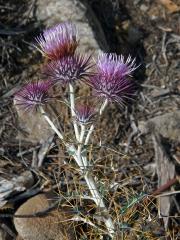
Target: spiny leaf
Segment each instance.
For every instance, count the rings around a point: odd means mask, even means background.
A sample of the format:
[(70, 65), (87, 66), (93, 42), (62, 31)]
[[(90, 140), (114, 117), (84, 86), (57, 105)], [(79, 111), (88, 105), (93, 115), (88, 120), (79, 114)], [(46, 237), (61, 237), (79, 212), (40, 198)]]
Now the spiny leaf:
[(136, 195), (131, 198), (124, 207), (122, 207), (121, 211), (120, 209), (120, 214), (124, 214), (130, 207), (134, 206), (134, 204), (138, 203), (140, 200), (144, 198), (147, 194), (142, 192), (142, 194), (141, 192), (138, 196)]

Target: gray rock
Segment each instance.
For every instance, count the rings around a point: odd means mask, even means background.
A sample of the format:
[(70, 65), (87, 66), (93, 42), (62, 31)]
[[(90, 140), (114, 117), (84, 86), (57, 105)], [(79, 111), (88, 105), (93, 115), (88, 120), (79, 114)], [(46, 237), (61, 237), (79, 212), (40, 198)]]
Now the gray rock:
[(54, 198), (55, 196), (51, 194), (49, 196), (45, 194), (39, 194), (29, 199), (23, 204), (19, 207), (15, 214), (16, 215), (37, 215), (35, 214), (45, 212), (45, 214), (40, 217), (30, 218), (32, 217), (22, 218), (14, 218), (14, 224), (17, 231), (19, 235), (17, 239), (30, 240), (68, 240), (66, 239), (72, 240), (76, 239), (74, 231), (73, 225), (70, 221), (73, 215), (68, 214), (70, 209), (65, 208), (61, 211), (54, 207), (51, 211), (47, 214), (47, 209), (51, 207), (55, 204)]
[(153, 134), (154, 133), (158, 133), (165, 138), (179, 142), (180, 142), (180, 111), (178, 110), (158, 116), (152, 118), (145, 122), (144, 121), (140, 121), (138, 124), (138, 127), (142, 134), (146, 134), (149, 133)]
[[(90, 8), (90, 6), (86, 6), (78, 1), (72, 0), (38, 0), (37, 5), (37, 16), (38, 20), (43, 21), (43, 22), (47, 28), (52, 26), (58, 23), (69, 20), (76, 24), (80, 38), (80, 43), (81, 49), (85, 52), (95, 52), (95, 56), (100, 48), (106, 51), (109, 49), (102, 29), (100, 24)], [(97, 41), (91, 27), (93, 25), (96, 30), (96, 34), (100, 44)], [(90, 16), (90, 20), (88, 20), (87, 15)]]

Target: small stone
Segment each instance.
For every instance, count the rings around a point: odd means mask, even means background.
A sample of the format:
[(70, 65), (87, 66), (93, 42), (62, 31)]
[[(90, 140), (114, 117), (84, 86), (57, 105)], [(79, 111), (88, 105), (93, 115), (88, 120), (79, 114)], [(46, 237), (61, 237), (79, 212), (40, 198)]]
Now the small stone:
[(135, 5), (139, 4), (141, 0), (135, 0), (133, 1), (134, 5)]
[[(65, 239), (73, 240), (75, 239), (75, 235), (72, 223), (68, 220), (72, 217), (67, 214), (68, 210), (63, 211), (56, 209), (54, 209), (45, 215), (40, 217), (30, 218), (31, 217), (23, 218), (14, 218), (15, 227), (19, 235), (17, 239), (30, 240), (36, 240), (34, 239), (43, 240), (67, 240)], [(53, 204), (53, 199), (52, 201), (53, 196), (43, 194), (39, 194), (31, 198), (24, 203), (19, 208), (14, 215), (31, 215), (40, 212), (44, 211)]]
[(145, 122), (144, 121), (140, 121), (138, 124), (138, 127), (142, 134), (153, 133), (155, 132), (160, 134), (162, 137), (179, 142), (180, 142), (180, 112), (178, 109), (177, 111), (173, 111), (169, 113), (168, 113), (152, 118)]
[(147, 5), (143, 4), (140, 6), (140, 10), (144, 12), (146, 12), (149, 8)]

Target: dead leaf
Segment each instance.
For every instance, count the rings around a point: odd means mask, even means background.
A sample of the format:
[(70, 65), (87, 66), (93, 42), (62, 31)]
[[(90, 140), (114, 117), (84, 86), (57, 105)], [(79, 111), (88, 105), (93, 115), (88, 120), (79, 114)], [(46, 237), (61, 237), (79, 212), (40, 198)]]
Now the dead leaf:
[(16, 194), (25, 191), (25, 190), (30, 188), (34, 183), (34, 179), (33, 175), (30, 171), (26, 171), (21, 174), (12, 176), (12, 178), (8, 179), (6, 179), (2, 177), (0, 177), (0, 208), (1, 208), (7, 203), (9, 198), (14, 196)]
[(11, 238), (8, 238), (8, 235), (6, 231), (0, 227), (0, 240), (6, 240)]
[(180, 11), (180, 6), (179, 6), (175, 3), (173, 2), (175, 1), (169, 0), (159, 0), (162, 5), (166, 7), (166, 8), (170, 13), (174, 13), (175, 12)]
[[(158, 185), (159, 187), (167, 183), (167, 182), (175, 177), (175, 167), (174, 163), (170, 160), (170, 158), (165, 149), (162, 142), (162, 137), (157, 132), (152, 134), (153, 141), (154, 145), (155, 153), (156, 169), (158, 177)], [(159, 206), (160, 216), (162, 216), (164, 223), (165, 229), (167, 229), (169, 220), (169, 212), (170, 214), (172, 196), (163, 196), (159, 197)]]
[[(163, 139), (167, 139), (177, 141), (175, 142), (180, 142), (180, 112), (179, 110), (168, 113), (152, 118), (145, 122), (142, 121), (138, 123), (138, 127), (141, 133), (144, 134), (151, 133), (154, 145), (155, 155), (156, 170), (158, 177), (158, 185), (159, 187), (167, 183), (167, 182), (175, 177), (175, 166), (174, 164), (171, 160), (163, 144)], [(169, 214), (171, 207), (171, 201), (172, 197), (170, 196), (164, 196), (159, 198), (160, 210), (160, 215), (163, 217), (165, 229), (166, 228), (168, 227)]]

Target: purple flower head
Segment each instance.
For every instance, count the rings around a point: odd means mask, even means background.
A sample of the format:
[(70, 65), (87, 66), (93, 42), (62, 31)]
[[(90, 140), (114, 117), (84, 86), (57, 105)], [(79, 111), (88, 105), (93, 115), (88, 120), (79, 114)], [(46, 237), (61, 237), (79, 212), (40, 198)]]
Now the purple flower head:
[(87, 105), (78, 105), (75, 110), (76, 116), (76, 121), (82, 124), (87, 124), (91, 123), (96, 113), (95, 114), (95, 110), (94, 108)]
[(52, 85), (52, 81), (34, 81), (36, 82), (29, 83), (24, 86), (15, 94), (14, 99), (15, 105), (22, 107), (23, 110), (28, 111), (33, 110), (37, 110), (39, 106), (45, 104), (49, 101), (50, 97), (48, 93), (48, 92)]
[(135, 57), (133, 60), (129, 54), (128, 59), (127, 57), (126, 62), (123, 55), (118, 55), (114, 53), (110, 54), (104, 53), (101, 54), (99, 54), (97, 65), (99, 70), (103, 72), (104, 72), (104, 74), (112, 75), (117, 74), (122, 76), (131, 76), (131, 74), (134, 70), (138, 68), (139, 67), (135, 65)]
[(97, 63), (97, 73), (93, 76), (88, 79), (87, 82), (93, 89), (96, 95), (101, 98), (107, 99), (108, 101), (115, 102), (119, 103), (120, 105), (124, 105), (127, 101), (133, 97), (135, 90), (135, 85), (131, 79), (130, 78), (132, 72), (137, 68), (135, 64), (135, 59), (133, 60), (132, 61), (130, 55), (125, 62), (123, 55), (119, 56), (115, 54), (100, 54)]
[(77, 80), (81, 80), (85, 79), (90, 76), (92, 76), (92, 72), (89, 71), (93, 65), (90, 61), (91, 60), (91, 56), (84, 57), (84, 56), (77, 54), (76, 54), (72, 56), (67, 56), (62, 58), (59, 60), (49, 62), (45, 67), (43, 71), (43, 74), (50, 79), (56, 83), (67, 84), (67, 83), (71, 83)]
[(46, 30), (38, 37), (37, 36), (36, 40), (38, 43), (39, 47), (38, 48), (45, 56), (52, 60), (56, 60), (61, 58), (62, 57), (70, 55), (73, 55), (78, 45), (77, 34), (76, 27), (70, 22), (64, 22)]

